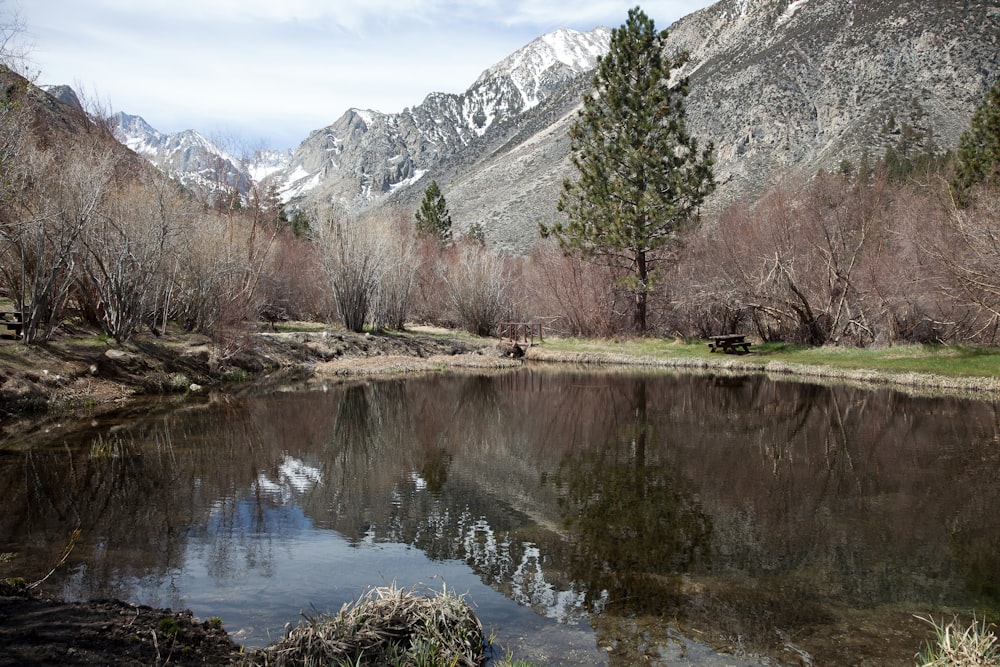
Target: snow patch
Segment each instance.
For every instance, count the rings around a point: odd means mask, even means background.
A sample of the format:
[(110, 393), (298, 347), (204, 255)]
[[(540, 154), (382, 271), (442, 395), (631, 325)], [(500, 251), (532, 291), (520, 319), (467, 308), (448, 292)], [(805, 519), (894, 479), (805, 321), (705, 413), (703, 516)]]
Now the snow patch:
[(374, 118), (374, 113), (370, 110), (366, 110), (362, 109), (352, 108), (351, 111), (363, 121), (367, 125), (372, 125)]
[(780, 25), (790, 20), (798, 10), (808, 2), (808, 0), (792, 0), (781, 16), (777, 19), (777, 25)]
[(284, 167), (278, 164), (255, 164), (248, 169), (248, 172), (251, 178), (255, 183), (259, 183), (269, 176), (273, 174), (281, 171)]
[(292, 173), (288, 176), (284, 186), (280, 191), (280, 200), (284, 203), (288, 203), (291, 199), (317, 187), (320, 183), (321, 179), (321, 173), (310, 174), (300, 165), (298, 165)]
[(423, 175), (427, 173), (427, 169), (418, 169), (414, 171), (414, 175), (397, 183), (390, 185), (389, 191), (394, 192), (399, 189), (410, 186), (420, 180)]
[(290, 150), (281, 152), (275, 151), (262, 151), (257, 153), (251, 163), (247, 168), (248, 173), (255, 183), (259, 183), (271, 175), (282, 171), (288, 167), (293, 153)]

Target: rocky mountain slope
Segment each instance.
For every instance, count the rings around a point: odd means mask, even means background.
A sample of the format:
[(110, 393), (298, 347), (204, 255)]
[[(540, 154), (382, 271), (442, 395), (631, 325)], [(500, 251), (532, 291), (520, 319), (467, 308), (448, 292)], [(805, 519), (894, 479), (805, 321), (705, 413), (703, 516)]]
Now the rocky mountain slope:
[(464, 94), (430, 93), (420, 105), (397, 114), (385, 114), (369, 110), (351, 109), (330, 126), (314, 131), (294, 152), (288, 170), (275, 177), (286, 200), (295, 204), (332, 203), (353, 212), (368, 206), (379, 199), (416, 181), (429, 170), (444, 165), (472, 145), (489, 145), (480, 140), (511, 123), (517, 123), (520, 116), (544, 102), (580, 74), (594, 68), (596, 57), (607, 49), (610, 32), (602, 27), (586, 33), (563, 29), (537, 39), (484, 72)]
[(857, 164), (863, 155), (879, 156), (890, 146), (914, 150), (954, 148), (974, 109), (1000, 74), (1000, 5), (992, 0), (946, 1), (904, 0), (725, 0), (683, 19), (671, 28), (670, 47), (691, 53), (686, 70), (692, 80), (688, 111), (693, 131), (716, 142), (718, 163), (717, 177), (726, 186), (720, 194), (722, 200), (753, 192), (786, 171), (810, 174), (820, 168), (835, 169), (844, 159)]

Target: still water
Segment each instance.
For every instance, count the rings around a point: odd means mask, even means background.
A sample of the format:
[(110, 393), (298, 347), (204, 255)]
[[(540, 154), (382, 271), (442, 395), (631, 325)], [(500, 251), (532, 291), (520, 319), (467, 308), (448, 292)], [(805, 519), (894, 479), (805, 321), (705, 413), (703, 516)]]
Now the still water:
[(114, 596), (137, 603), (191, 609), (199, 618), (221, 617), (238, 643), (264, 645), (303, 613), (334, 611), (372, 586), (388, 584), (465, 593), (502, 650), (549, 665), (661, 665), (854, 664), (910, 665), (931, 627), (913, 615), (1000, 617), (1000, 416), (994, 401), (916, 398), (895, 392), (772, 381), (762, 377), (617, 373), (531, 368), (493, 376), (445, 376), (297, 388), (263, 394), (211, 397), (170, 409), (153, 407), (82, 425), (66, 425), (0, 447), (0, 551), (7, 554), (0, 575), (39, 579), (55, 565), (77, 527), (81, 532), (66, 562), (45, 582), (46, 591), (73, 599)]

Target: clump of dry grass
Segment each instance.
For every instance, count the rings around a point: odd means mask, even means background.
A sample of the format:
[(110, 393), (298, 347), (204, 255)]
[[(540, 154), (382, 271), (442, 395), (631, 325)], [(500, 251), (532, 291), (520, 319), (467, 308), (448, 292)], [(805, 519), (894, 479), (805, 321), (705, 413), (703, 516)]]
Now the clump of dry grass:
[(242, 663), (245, 667), (338, 666), (399, 665), (420, 666), (477, 667), (484, 661), (484, 637), (481, 623), (463, 596), (449, 593), (445, 587), (440, 593), (418, 594), (414, 589), (404, 590), (393, 585), (374, 588), (355, 601), (344, 605), (336, 615), (321, 614), (314, 617), (303, 615), (303, 621), (283, 639), (247, 655)]
[(963, 628), (957, 618), (948, 623), (943, 621), (939, 624), (930, 617), (916, 617), (927, 622), (935, 628), (935, 642), (928, 641), (924, 651), (915, 656), (919, 667), (987, 667), (1000, 665), (1000, 648), (997, 644), (997, 636), (986, 623), (975, 621)]

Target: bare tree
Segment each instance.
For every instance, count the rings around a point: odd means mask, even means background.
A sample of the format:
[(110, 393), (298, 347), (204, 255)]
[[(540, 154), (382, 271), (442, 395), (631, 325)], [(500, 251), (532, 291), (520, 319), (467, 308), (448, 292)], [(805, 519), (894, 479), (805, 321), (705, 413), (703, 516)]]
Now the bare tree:
[(23, 103), (24, 93), (28, 86), (27, 82), (14, 75), (0, 77), (8, 89), (0, 101), (0, 288), (10, 294), (19, 282), (19, 265), (17, 249), (14, 244), (20, 234), (16, 223), (20, 215), (15, 204), (19, 200), (18, 191), (27, 188), (30, 180), (24, 167), (23, 157), (26, 150), (30, 117), (26, 107)]
[(482, 336), (493, 335), (499, 323), (513, 314), (514, 306), (510, 298), (513, 281), (510, 270), (502, 258), (476, 244), (467, 244), (457, 247), (457, 255), (454, 262), (442, 268), (444, 280), (461, 326), (470, 333)]
[(411, 227), (399, 220), (381, 220), (372, 222), (379, 228), (379, 238), (381, 246), (380, 255), (382, 264), (381, 277), (376, 287), (371, 319), (375, 330), (402, 330), (407, 320), (416, 281), (417, 242), (410, 231)]
[(53, 146), (46, 150), (24, 149), (16, 203), (7, 210), (2, 230), (3, 258), (0, 262), (3, 279), (22, 314), (24, 324), (22, 335), (26, 343), (47, 339), (61, 319), (77, 274), (83, 234), (93, 223), (110, 192), (113, 181), (116, 157), (97, 142), (90, 146), (65, 151)]
[(152, 322), (158, 304), (167, 301), (165, 293), (169, 288), (168, 273), (165, 267), (176, 230), (171, 210), (160, 205), (163, 201), (151, 187), (136, 182), (125, 186), (111, 197), (105, 209), (81, 235), (84, 252), (81, 262), (78, 298), (94, 316), (104, 332), (120, 341), (132, 338), (144, 322)]
[[(28, 72), (30, 46), (23, 40), (26, 32), (24, 23), (19, 13), (15, 11), (13, 15), (0, 20), (0, 65), (26, 77), (30, 76)], [(4, 3), (0, 2), (0, 7)]]
[(332, 217), (324, 224), (319, 225), (318, 241), (324, 251), (327, 276), (336, 303), (339, 316), (345, 327), (350, 331), (361, 332), (368, 321), (376, 298), (377, 290), (385, 270), (381, 255), (383, 245), (378, 236), (377, 227), (356, 218), (345, 216)]

